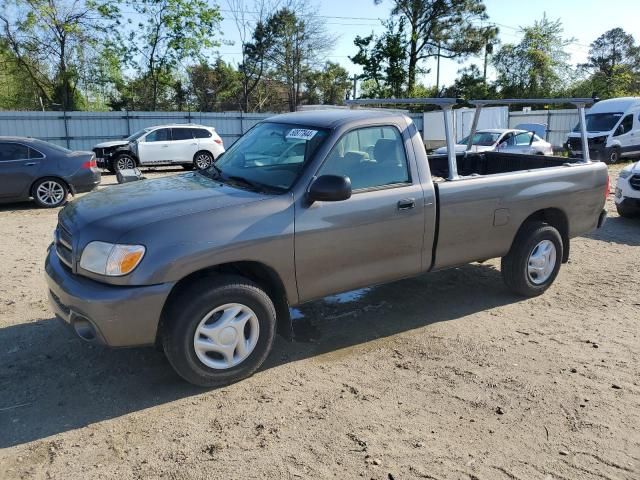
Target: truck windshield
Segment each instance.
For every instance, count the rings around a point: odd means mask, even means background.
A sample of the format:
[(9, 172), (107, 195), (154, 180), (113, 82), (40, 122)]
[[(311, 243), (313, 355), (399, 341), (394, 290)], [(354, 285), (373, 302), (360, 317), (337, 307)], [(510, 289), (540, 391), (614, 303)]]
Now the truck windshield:
[[(488, 132), (476, 132), (473, 137), (472, 145), (485, 146), (490, 146), (494, 144), (498, 139), (500, 137), (500, 133)], [(468, 144), (469, 136), (466, 136), (457, 143), (466, 145)]]
[(238, 140), (207, 170), (201, 171), (205, 175), (215, 177), (249, 188), (261, 188), (267, 190), (285, 191), (291, 187), (308, 161), (328, 135), (328, 130), (289, 124), (265, 122), (257, 125)]
[[(589, 114), (586, 115), (586, 128), (588, 132), (606, 132), (612, 130), (623, 115), (623, 112), (613, 112), (611, 113)], [(573, 131), (578, 133), (580, 130), (580, 125), (578, 122)]]

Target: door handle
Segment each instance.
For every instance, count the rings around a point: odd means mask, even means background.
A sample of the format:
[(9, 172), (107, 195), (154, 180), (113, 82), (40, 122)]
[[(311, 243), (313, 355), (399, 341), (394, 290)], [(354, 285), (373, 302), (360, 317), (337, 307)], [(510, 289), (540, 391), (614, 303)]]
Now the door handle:
[(406, 210), (413, 209), (415, 206), (415, 199), (413, 198), (406, 198), (408, 199), (404, 199), (397, 202), (397, 206), (398, 210)]
[(37, 162), (29, 162), (24, 164), (26, 165), (24, 166), (33, 166), (37, 165)]
[(170, 146), (166, 145), (162, 145), (162, 148), (167, 148)]

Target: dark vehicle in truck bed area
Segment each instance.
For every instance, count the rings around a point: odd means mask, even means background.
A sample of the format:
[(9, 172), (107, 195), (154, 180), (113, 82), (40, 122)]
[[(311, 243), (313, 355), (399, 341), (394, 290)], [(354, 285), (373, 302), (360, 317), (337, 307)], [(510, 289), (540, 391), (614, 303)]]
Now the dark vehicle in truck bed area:
[[(554, 282), (562, 263), (568, 261), (570, 239), (600, 226), (606, 217), (603, 209), (608, 188), (607, 165), (585, 161), (570, 164), (561, 158), (492, 152), (454, 155), (428, 158), (420, 134), (408, 116), (382, 110), (333, 110), (286, 113), (261, 122), (230, 147), (208, 170), (116, 186), (74, 201), (60, 213), (55, 242), (51, 245), (45, 267), (50, 301), (57, 315), (70, 324), (83, 339), (113, 346), (161, 345), (174, 369), (189, 382), (205, 386), (221, 385), (249, 376), (263, 363), (271, 349), (276, 331), (290, 335), (289, 307), (332, 294), (500, 256), (506, 286), (522, 297), (540, 295)], [(455, 103), (437, 99), (444, 109)]]

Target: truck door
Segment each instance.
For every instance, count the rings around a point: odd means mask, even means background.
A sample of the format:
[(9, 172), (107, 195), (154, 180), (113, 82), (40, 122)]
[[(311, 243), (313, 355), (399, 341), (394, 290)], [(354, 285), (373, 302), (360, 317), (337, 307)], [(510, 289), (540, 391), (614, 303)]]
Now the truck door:
[(421, 266), (425, 221), (424, 195), (415, 170), (409, 167), (404, 139), (396, 126), (378, 126), (355, 129), (342, 136), (325, 159), (315, 176), (328, 174), (348, 176), (351, 180), (353, 191), (351, 199), (335, 202), (318, 202), (296, 209), (295, 228), (295, 251), (296, 275), (300, 300), (303, 301), (412, 275), (421, 271)]
[(141, 139), (138, 144), (140, 164), (150, 164), (170, 161), (171, 151), (170, 147), (171, 139), (171, 128), (161, 128), (151, 132)]

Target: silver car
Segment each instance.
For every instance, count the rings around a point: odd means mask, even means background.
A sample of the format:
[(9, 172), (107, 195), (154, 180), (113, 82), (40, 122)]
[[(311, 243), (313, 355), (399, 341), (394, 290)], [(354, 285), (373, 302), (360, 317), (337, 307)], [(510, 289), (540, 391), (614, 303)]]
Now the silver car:
[[(548, 142), (542, 139), (538, 134), (531, 130), (515, 129), (484, 129), (477, 131), (474, 135), (472, 143), (471, 151), (475, 152), (496, 151), (507, 153), (542, 155), (553, 155), (552, 145)], [(464, 152), (467, 148), (469, 137), (467, 136), (462, 139), (457, 143), (455, 148), (456, 152)], [(435, 150), (434, 154), (438, 155), (447, 153), (447, 147), (442, 147)]]

